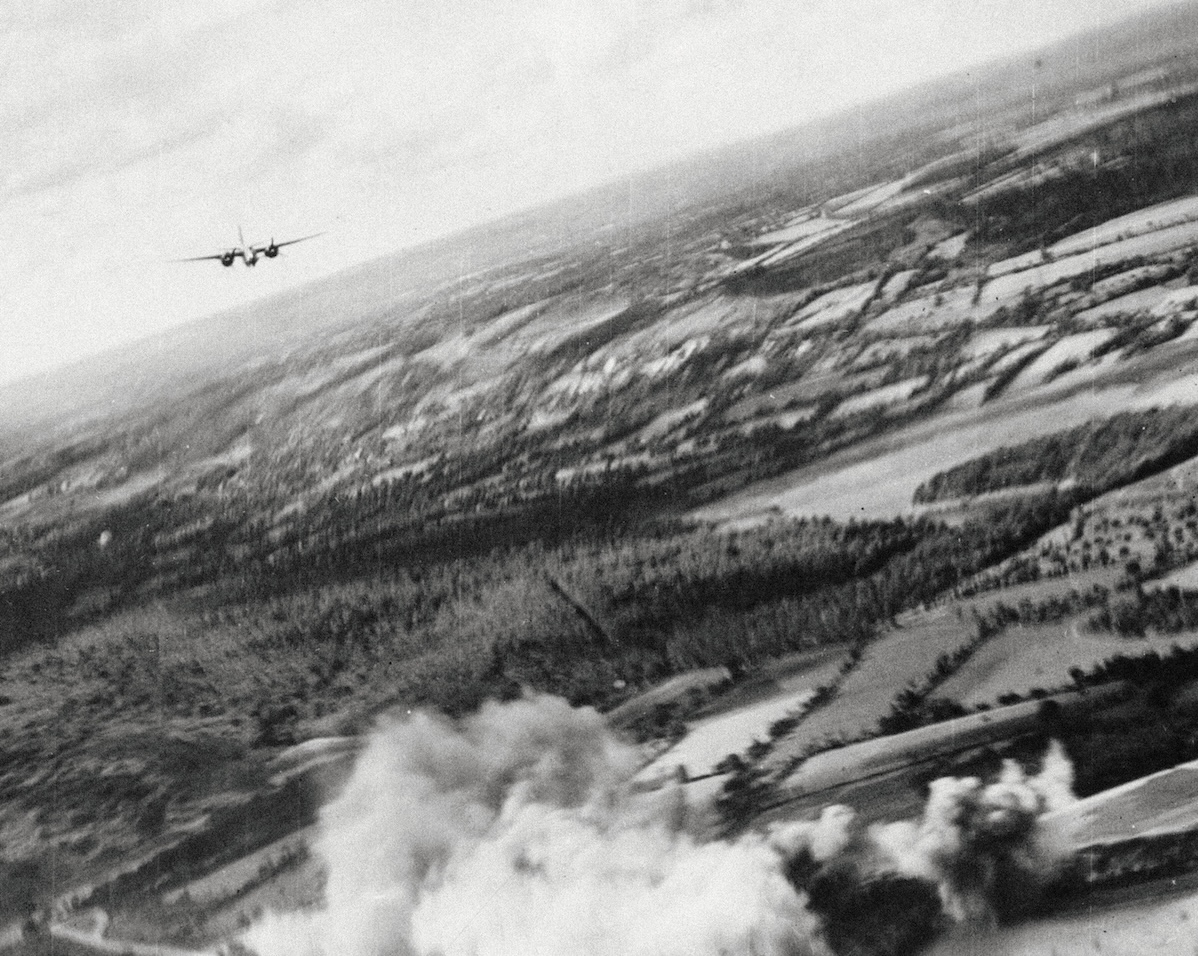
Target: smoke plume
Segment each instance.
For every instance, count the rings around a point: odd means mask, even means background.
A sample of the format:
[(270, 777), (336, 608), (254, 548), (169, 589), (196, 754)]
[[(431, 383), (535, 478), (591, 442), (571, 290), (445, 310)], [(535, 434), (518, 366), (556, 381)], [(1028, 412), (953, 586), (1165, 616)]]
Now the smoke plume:
[(946, 915), (955, 921), (993, 923), (1016, 916), (1036, 906), (1047, 886), (1060, 876), (1068, 860), (1062, 836), (1043, 822), (1042, 815), (1073, 803), (1071, 766), (1059, 743), (1052, 743), (1040, 774), (1029, 777), (1014, 761), (1007, 761), (997, 782), (987, 784), (977, 778), (943, 778), (933, 782), (922, 819), (873, 827), (870, 837), (880, 852), (883, 866), (901, 874), (922, 878), (936, 885)]
[[(706, 840), (678, 785), (650, 794), (636, 793), (629, 784), (639, 764), (637, 751), (615, 739), (598, 713), (548, 696), (485, 706), (476, 715), (454, 723), (425, 713), (386, 722), (374, 733), (343, 793), (324, 810), (316, 850), (328, 870), (324, 907), (315, 911), (269, 916), (249, 930), (243, 942), (261, 956), (615, 956), (722, 954), (828, 956), (850, 941), (860, 952), (903, 953), (945, 919), (989, 919), (1003, 914), (1003, 881), (1029, 873), (1044, 881), (1057, 871), (1059, 857), (1039, 825), (1038, 816), (1068, 797), (1068, 765), (1062, 753), (1051, 755), (1041, 776), (1027, 779), (1012, 764), (994, 785), (972, 780), (937, 781), (922, 821), (863, 829), (847, 807), (830, 807), (814, 822), (791, 823), (733, 840)], [(909, 932), (886, 927), (844, 930), (844, 905), (861, 895), (881, 914), (888, 902), (923, 921)]]

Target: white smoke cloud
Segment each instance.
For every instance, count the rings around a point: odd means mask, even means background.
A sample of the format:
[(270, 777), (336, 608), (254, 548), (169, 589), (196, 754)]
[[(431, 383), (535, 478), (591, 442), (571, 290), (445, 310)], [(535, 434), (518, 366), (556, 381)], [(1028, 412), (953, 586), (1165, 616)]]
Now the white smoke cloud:
[(831, 952), (822, 920), (840, 918), (810, 905), (805, 889), (830, 872), (837, 886), (864, 886), (886, 874), (918, 880), (936, 911), (935, 892), (950, 919), (987, 919), (1004, 910), (1002, 881), (1017, 876), (1039, 886), (1059, 870), (1060, 854), (1039, 825), (1040, 815), (1070, 799), (1068, 762), (1059, 750), (1050, 755), (1040, 776), (1026, 777), (1013, 763), (993, 785), (972, 779), (936, 781), (922, 820), (865, 829), (848, 807), (828, 807), (818, 820), (781, 825), (732, 840), (708, 840), (678, 786), (644, 795), (629, 786), (639, 762), (637, 752), (613, 737), (599, 714), (546, 696), (508, 704), (487, 704), (474, 716), (454, 723), (424, 714), (385, 723), (372, 737), (343, 793), (326, 808), (316, 849), (328, 869), (324, 907), (317, 911), (269, 916), (249, 930), (243, 942), (261, 956), (616, 956), (719, 954), (825, 956)]
[(770, 832), (771, 843), (791, 859), (803, 852), (809, 854), (814, 863), (821, 864), (833, 859), (848, 851), (856, 841), (855, 831), (856, 815), (852, 809), (841, 805), (833, 805), (823, 809), (819, 818), (814, 822), (800, 821), (773, 826)]
[(386, 724), (374, 735), (344, 792), (325, 810), (317, 850), (327, 865), (326, 906), (319, 912), (270, 917), (251, 929), (244, 942), (263, 956), (377, 956), (531, 954), (700, 954), (704, 953), (815, 954), (827, 952), (815, 939), (815, 920), (783, 874), (783, 854), (760, 836), (736, 842), (703, 842), (690, 832), (691, 820), (678, 790), (635, 797), (627, 786), (640, 761), (636, 752), (610, 735), (602, 718), (592, 709), (574, 709), (556, 698), (541, 697), (505, 705), (490, 704), (458, 725), (425, 715)]
[(823, 953), (814, 942), (815, 921), (781, 871), (780, 855), (762, 840), (702, 844), (655, 821), (629, 826), (607, 818), (584, 819), (570, 812), (524, 805), (498, 827), (496, 834), (450, 859), (439, 885), (425, 895), (412, 918), (415, 951), (453, 956), (485, 956), (503, 954), (624, 954), (628, 956), (665, 956), (710, 953)]
[(1071, 766), (1061, 746), (1053, 742), (1038, 775), (1028, 776), (1016, 762), (1007, 761), (997, 782), (987, 784), (977, 778), (943, 778), (933, 782), (922, 819), (872, 827), (869, 838), (883, 858), (882, 868), (928, 880), (937, 886), (946, 914), (955, 921), (991, 923), (1032, 903), (1049, 883), (1059, 876), (1068, 859), (1061, 833), (1044, 824), (1043, 815), (1073, 803)]

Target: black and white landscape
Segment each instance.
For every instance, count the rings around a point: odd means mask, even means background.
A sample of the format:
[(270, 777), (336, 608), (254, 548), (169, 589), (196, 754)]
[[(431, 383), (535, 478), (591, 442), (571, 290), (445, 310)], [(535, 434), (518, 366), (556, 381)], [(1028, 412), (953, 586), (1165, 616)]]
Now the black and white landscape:
[[(304, 282), (296, 280), (337, 232), (281, 253), (290, 286), (94, 355), (85, 349), (0, 385), (0, 952), (413, 956), (572, 954), (1191, 954), (1198, 949), (1198, 7), (1159, 6), (1049, 44), (862, 101), (784, 131), (706, 150)], [(270, 260), (251, 270), (141, 262), (142, 273), (192, 267), (219, 283), (275, 268)]]

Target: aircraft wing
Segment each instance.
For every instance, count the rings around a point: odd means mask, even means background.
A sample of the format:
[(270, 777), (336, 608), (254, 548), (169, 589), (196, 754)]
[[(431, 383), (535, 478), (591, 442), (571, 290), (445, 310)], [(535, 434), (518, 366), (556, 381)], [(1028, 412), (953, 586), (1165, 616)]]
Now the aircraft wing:
[(221, 253), (223, 254), (218, 254), (170, 260), (172, 262), (186, 262), (212, 260), (222, 260), (228, 253)]
[(273, 242), (263, 245), (252, 246), (253, 251), (260, 253), (264, 252), (273, 245), (276, 249), (310, 239), (325, 234), (322, 232), (280, 242)]

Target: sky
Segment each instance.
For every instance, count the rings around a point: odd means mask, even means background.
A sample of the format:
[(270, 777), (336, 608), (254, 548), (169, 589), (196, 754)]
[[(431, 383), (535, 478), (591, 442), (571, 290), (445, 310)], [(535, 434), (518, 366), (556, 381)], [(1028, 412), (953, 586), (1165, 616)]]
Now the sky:
[[(448, 233), (717, 145), (774, 132), (905, 87), (1139, 12), (1156, 0), (340, 0), (3, 0), (0, 17), (0, 383), (24, 377)], [(250, 269), (169, 260), (215, 253), (236, 243), (239, 226), (251, 243), (326, 232)]]

